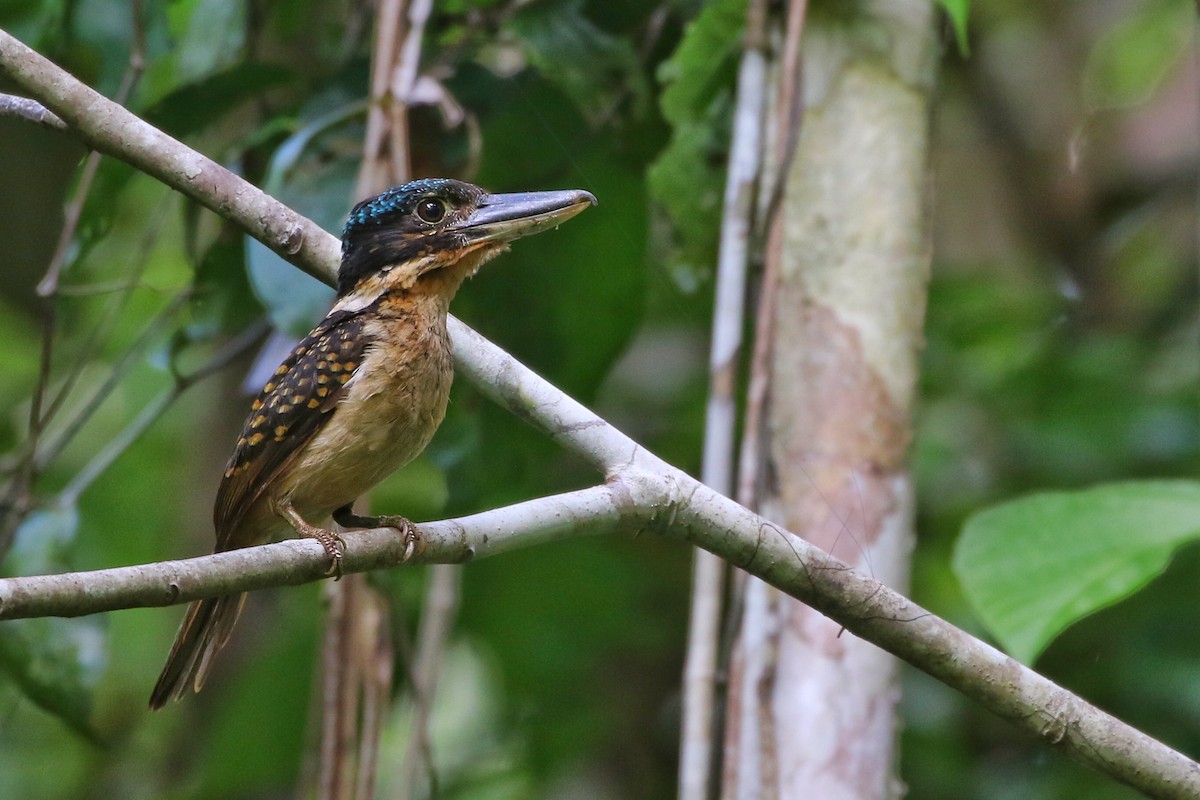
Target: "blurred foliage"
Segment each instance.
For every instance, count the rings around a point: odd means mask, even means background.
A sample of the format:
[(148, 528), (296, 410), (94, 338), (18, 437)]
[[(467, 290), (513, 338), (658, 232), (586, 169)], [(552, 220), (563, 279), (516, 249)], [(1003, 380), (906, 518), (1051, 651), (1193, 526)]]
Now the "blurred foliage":
[(1178, 62), (1194, 39), (1195, 5), (1184, 0), (1156, 0), (1144, 4), (1104, 34), (1093, 49), (1085, 67), (1084, 82), (1085, 96), (1095, 107), (1103, 108), (1122, 106), (1145, 102)]
[(686, 29), (677, 49), (659, 68), (658, 77), (663, 86), (659, 102), (664, 117), (671, 125), (671, 140), (645, 175), (652, 197), (663, 206), (675, 233), (673, 245), (666, 253), (677, 281), (686, 288), (694, 288), (710, 272), (719, 232), (725, 158), (729, 140), (729, 117), (732, 109), (734, 82), (746, 12), (744, 0), (717, 0), (706, 5)]
[[(934, 264), (915, 462), (921, 535), (913, 581), (917, 601), (972, 630), (982, 627), (950, 567), (955, 540), (971, 513), (1030, 493), (1068, 489), (1075, 502), (1099, 482), (1193, 478), (1200, 467), (1200, 340), (1195, 243), (1197, 63), (1182, 0), (1096, 4), (972, 3), (944, 1), (960, 46), (947, 48), (935, 123)], [(696, 470), (703, 419), (709, 291), (744, 1), (455, 0), (438, 4), (427, 31), (424, 64), (471, 117), (453, 128), (431, 107), (414, 109), (411, 129), (418, 172), (469, 178), (498, 191), (579, 186), (595, 192), (601, 205), (555, 233), (522, 242), (461, 291), (454, 312), (675, 464)], [(39, 471), (5, 574), (114, 566), (208, 552), (212, 493), (246, 406), (247, 358), (187, 394), (68, 505), (69, 484), (172, 379), (166, 364), (195, 368), (265, 317), (294, 335), (321, 313), (329, 293), (215, 218), (121, 164), (103, 161), (63, 270), (47, 398), (62, 397), (44, 440), (79, 429)], [(444, 797), (671, 797), (690, 553), (644, 536), (578, 540), (485, 560), (465, 568), (460, 622), (446, 663), (432, 737)], [(258, 593), (202, 697), (150, 716), (143, 705), (179, 618), (179, 609), (135, 610), (88, 620), (0, 628), (0, 797), (260, 798), (290, 795), (301, 769), (321, 608), (316, 586)], [(371, 5), (355, 1), (192, 0), (144, 4), (136, 27), (124, 0), (13, 0), (0, 6), (0, 25), (111, 96), (118, 89), (139, 32), (146, 67), (129, 106), (336, 231), (353, 198), (369, 62)], [(1200, 548), (1186, 545), (1150, 585), (1050, 640), (1038, 664), (1050, 677), (1190, 754), (1200, 754), (1200, 640), (1193, 635)], [(0, 394), (0, 446), (6, 478), (21, 463), (47, 305), (35, 297), (74, 185), (81, 148), (60, 135), (0, 119), (1, 332), (9, 346)], [(1131, 793), (1057, 757), (926, 677), (906, 676), (902, 776), (915, 798), (1129, 798)], [(462, 513), (596, 482), (598, 475), (462, 384), (430, 451), (373, 495), (377, 508), (423, 518)], [(1055, 541), (1084, 540), (1119, 567), (1138, 543), (1102, 526), (1122, 515), (1129, 530), (1164, 531), (1164, 515), (1134, 498), (1106, 498), (1120, 514), (1095, 501), (1058, 508), (1035, 526), (1001, 524), (974, 560), (970, 591), (1003, 593), (1021, 574), (999, 568)], [(419, 569), (372, 576), (397, 600), (398, 624), (412, 629), (423, 585)], [(397, 781), (412, 712), (402, 700), (385, 730), (382, 787)], [(1047, 625), (1029, 655), (1072, 618), (1046, 615)]]

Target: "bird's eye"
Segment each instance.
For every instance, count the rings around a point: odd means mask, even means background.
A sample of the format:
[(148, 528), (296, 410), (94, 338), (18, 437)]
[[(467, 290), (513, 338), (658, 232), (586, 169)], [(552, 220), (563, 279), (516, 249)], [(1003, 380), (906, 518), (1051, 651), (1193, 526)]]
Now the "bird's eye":
[(440, 200), (433, 198), (428, 198), (419, 202), (416, 208), (416, 214), (423, 221), (431, 224), (439, 222), (443, 219), (447, 211), (445, 203)]

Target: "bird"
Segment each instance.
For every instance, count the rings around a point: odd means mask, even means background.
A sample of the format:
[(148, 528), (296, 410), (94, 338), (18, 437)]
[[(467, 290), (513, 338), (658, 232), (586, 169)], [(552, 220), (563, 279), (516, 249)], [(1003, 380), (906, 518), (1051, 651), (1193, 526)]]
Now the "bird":
[[(398, 527), (404, 534), (411, 554), (416, 528), (401, 516), (361, 517), (351, 511), (353, 501), (422, 452), (445, 416), (453, 370), (447, 323), (449, 304), (462, 283), (514, 240), (552, 228), (597, 203), (594, 195), (582, 190), (492, 194), (473, 184), (446, 178), (426, 178), (395, 187), (353, 206), (343, 229), (335, 300), (326, 317), (291, 351), (256, 397), (218, 488), (214, 506), (215, 553), (257, 545), (292, 532), (321, 542), (331, 560), (330, 574), (339, 575), (344, 540), (329, 528), (330, 518), (346, 528)], [(155, 710), (203, 686), (218, 651), (227, 643), (247, 596), (243, 594), (202, 599), (190, 605), (148, 703)]]

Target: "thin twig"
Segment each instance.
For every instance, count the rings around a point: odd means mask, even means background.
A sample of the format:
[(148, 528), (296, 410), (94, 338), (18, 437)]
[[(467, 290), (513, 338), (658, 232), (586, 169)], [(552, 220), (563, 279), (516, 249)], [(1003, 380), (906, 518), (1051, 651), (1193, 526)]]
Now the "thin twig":
[(139, 279), (121, 279), (123, 280), (100, 283), (87, 283), (60, 285), (57, 290), (60, 297), (95, 297), (107, 295), (124, 294), (139, 289), (150, 291), (155, 291), (156, 287)]
[(127, 375), (139, 362), (141, 357), (150, 346), (160, 340), (163, 332), (181, 310), (189, 297), (189, 292), (181, 292), (166, 305), (139, 334), (113, 367), (105, 380), (82, 406), (79, 411), (53, 443), (40, 450), (37, 454), (36, 463), (39, 469), (44, 468), (72, 441), (81, 429)]
[(116, 435), (111, 438), (100, 451), (81, 469), (75, 474), (67, 485), (59, 494), (60, 503), (68, 506), (76, 504), (79, 496), (165, 412), (179, 396), (180, 392), (177, 386), (171, 386), (152, 400)]
[(171, 407), (186, 390), (210, 375), (223, 368), (246, 352), (261, 336), (266, 325), (258, 324), (251, 327), (229, 342), (205, 364), (189, 375), (177, 377), (173, 384), (152, 400), (77, 473), (58, 495), (58, 504), (72, 506), (81, 494), (122, 454)]
[(40, 125), (49, 129), (65, 132), (69, 132), (67, 124), (56, 115), (40, 103), (31, 99), (4, 93), (0, 93), (0, 117), (14, 118)]
[(743, 436), (739, 453), (737, 501), (748, 508), (756, 509), (763, 462), (762, 443), (764, 435), (765, 411), (771, 385), (770, 362), (774, 339), (775, 305), (781, 264), (783, 227), (780, 212), (783, 188), (797, 145), (802, 115), (799, 75), (800, 63), (800, 46), (808, 0), (790, 0), (788, 9), (782, 53), (777, 70), (779, 84), (774, 116), (775, 130), (773, 138), (777, 149), (771, 164), (775, 178), (763, 219), (766, 229), (762, 276), (754, 321), (753, 349), (750, 362)]
[[(771, 138), (775, 150), (763, 177), (768, 201), (761, 210), (760, 222), (766, 229), (762, 276), (754, 322), (754, 338), (750, 362), (742, 440), (739, 450), (737, 499), (743, 506), (761, 512), (760, 497), (767, 455), (764, 451), (766, 416), (771, 387), (771, 358), (773, 354), (777, 288), (781, 269), (783, 221), (780, 212), (785, 180), (799, 136), (799, 51), (807, 0), (790, 0), (781, 55), (774, 70), (778, 91), (770, 112)], [(775, 754), (774, 726), (762, 718), (761, 710), (771, 707), (760, 700), (763, 687), (772, 682), (774, 660), (778, 653), (779, 627), (770, 607), (779, 601), (772, 589), (760, 581), (737, 572), (728, 627), (731, 644), (724, 755), (721, 796), (727, 800), (754, 797), (762, 791), (776, 788), (777, 758)]]
[[(310, 540), (290, 540), (272, 545), (221, 552), (196, 558), (87, 572), (0, 579), (0, 620), (46, 616), (77, 616), (126, 608), (162, 606), (275, 586), (307, 584), (328, 577), (328, 556), (321, 562), (323, 548), (309, 549)], [(393, 529), (348, 532), (342, 572), (349, 575), (403, 563), (460, 563), (526, 546), (641, 525), (648, 514), (633, 507), (630, 491), (642, 491), (634, 478), (607, 485), (544, 498), (453, 520), (419, 525), (421, 537), (410, 560), (405, 561), (405, 540)]]
[(367, 602), (360, 604), (360, 636), (359, 655), (361, 660), (362, 690), (358, 767), (355, 783), (355, 796), (367, 800), (375, 799), (382, 733), (391, 707), (391, 696), (395, 659), (389, 623), (392, 611), (383, 593), (368, 584)]
[[(27, 434), (23, 455), (15, 477), (9, 488), (7, 506), (11, 505), (26, 509), (30, 506), (30, 494), (36, 481), (39, 469), (44, 463), (39, 449), (46, 422), (42, 409), (51, 378), (57, 311), (57, 291), (58, 281), (95, 175), (99, 166), (101, 154), (94, 151), (88, 155), (72, 198), (66, 207), (64, 224), (45, 274), (36, 287), (36, 293), (43, 302), (43, 311), (41, 317), (41, 344), (38, 374), (31, 397)], [(12, 541), (20, 516), (7, 518), (0, 534), (0, 555), (6, 552)]]
[[(148, 221), (146, 234), (141, 241), (125, 286), (110, 300), (104, 313), (87, 334), (82, 345), (77, 351), (49, 404), (41, 415), (41, 423), (44, 428), (53, 420), (73, 391), (74, 387), (95, 354), (109, 338), (135, 289), (142, 287), (140, 280), (148, 264), (151, 251), (161, 230), (161, 219), (172, 205), (168, 202), (156, 204), (152, 218)], [(72, 294), (71, 287), (60, 285), (56, 288), (60, 297)]]
[(190, 372), (177, 375), (176, 383), (182, 391), (188, 389), (212, 375), (224, 369), (246, 353), (265, 336), (271, 328), (265, 319), (252, 324), (226, 342), (210, 357), (202, 364)]
[[(37, 294), (43, 298), (51, 298), (56, 294), (61, 270), (65, 264), (70, 245), (73, 240), (102, 155), (98, 150), (88, 154), (75, 194), (66, 209), (65, 220), (57, 245), (46, 274), (37, 286)], [(138, 0), (131, 0), (132, 24), (134, 35), (128, 62), (114, 101), (118, 105), (123, 106), (136, 87), (144, 71), (144, 46)]]
[(412, 178), (411, 157), (411, 147), (408, 124), (408, 113), (420, 63), (425, 27), (432, 9), (432, 0), (408, 0), (407, 11), (407, 24), (402, 42), (389, 77), (388, 89), (391, 102), (389, 106), (390, 116), (388, 131), (391, 144), (390, 163), (393, 183), (401, 183)]
[(343, 581), (326, 585), (324, 594), (328, 604), (321, 648), (321, 679), (318, 685), (321, 692), (318, 750), (319, 754), (316, 787), (316, 800), (338, 800), (345, 797), (350, 722), (347, 719), (348, 713), (346, 697), (353, 679), (346, 654), (348, 647), (347, 640), (351, 625), (346, 607), (352, 603), (351, 594), (362, 578), (350, 574)]

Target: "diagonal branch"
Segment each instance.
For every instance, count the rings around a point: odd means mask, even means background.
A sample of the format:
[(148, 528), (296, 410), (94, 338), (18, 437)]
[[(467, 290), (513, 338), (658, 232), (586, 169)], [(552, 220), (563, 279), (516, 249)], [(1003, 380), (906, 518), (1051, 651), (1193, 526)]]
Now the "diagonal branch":
[[(486, 394), (607, 473), (604, 486), (528, 502), (456, 520), (421, 525), (422, 543), (414, 561), (456, 562), (550, 540), (620, 528), (642, 528), (704, 548), (829, 616), (850, 631), (971, 697), (1002, 718), (1082, 762), (1155, 798), (1200, 798), (1200, 765), (1100, 710), (986, 644), (658, 459), (456, 320), (451, 327), (457, 364)], [(336, 264), (337, 242), (313, 223), (94, 92), (0, 30), (0, 71), (62, 118), (90, 147), (123, 159), (185, 193), (238, 224), (305, 271), (329, 280)], [(292, 585), (322, 578), (328, 561), (319, 545), (308, 541), (291, 541), (193, 559), (66, 575), (0, 579), (0, 619), (41, 615), (75, 615), (125, 607), (160, 605), (278, 585)], [(347, 572), (363, 571), (401, 563), (403, 546), (395, 532), (383, 529), (354, 534), (342, 565)]]
[(66, 124), (70, 132), (92, 149), (121, 160), (163, 182), (238, 225), (288, 261), (321, 280), (332, 281), (338, 260), (338, 242), (319, 226), (201, 154), (184, 145), (82, 83), (4, 31), (0, 30), (0, 72), (29, 93)]
[[(743, 50), (739, 66), (717, 260), (713, 317), (702, 465), (702, 480), (724, 494), (732, 495), (735, 484), (737, 385), (741, 363), (748, 267), (751, 253), (754, 197), (762, 167), (763, 123), (768, 75), (767, 2), (754, 0), (747, 4)], [(679, 772), (680, 800), (702, 800), (710, 795), (717, 758), (713, 757), (720, 737), (717, 713), (721, 623), (728, 566), (709, 553), (697, 549), (694, 558), (687, 645), (683, 676), (683, 703)]]

